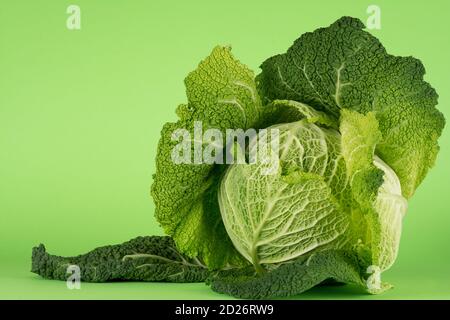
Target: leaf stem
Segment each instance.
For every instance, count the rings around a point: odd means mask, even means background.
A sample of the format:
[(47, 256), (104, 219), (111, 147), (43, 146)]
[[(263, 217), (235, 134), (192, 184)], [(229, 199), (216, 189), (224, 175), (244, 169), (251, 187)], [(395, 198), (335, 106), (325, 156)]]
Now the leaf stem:
[(251, 256), (252, 260), (252, 263), (254, 267), (257, 274), (260, 275), (264, 274), (265, 272), (264, 268), (261, 265), (259, 261), (259, 258), (257, 252), (257, 247), (255, 246), (254, 245)]

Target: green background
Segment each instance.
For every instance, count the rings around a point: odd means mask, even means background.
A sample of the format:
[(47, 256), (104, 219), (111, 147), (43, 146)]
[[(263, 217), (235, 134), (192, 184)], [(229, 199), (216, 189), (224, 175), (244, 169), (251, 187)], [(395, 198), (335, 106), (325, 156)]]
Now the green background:
[[(65, 255), (82, 253), (100, 245), (120, 243), (138, 235), (163, 234), (153, 216), (154, 207), (149, 193), (159, 132), (164, 122), (176, 120), (174, 110), (178, 104), (186, 101), (183, 79), (217, 44), (232, 44), (234, 55), (257, 72), (260, 62), (274, 54), (284, 52), (300, 34), (331, 23), (344, 14), (367, 20), (366, 8), (370, 3), (381, 6), (382, 29), (372, 31), (392, 54), (414, 56), (422, 60), (427, 70), (426, 78), (440, 94), (440, 110), (450, 119), (448, 106), (450, 102), (450, 42), (448, 20), (450, 1), (440, 1), (249, 1), (235, 0), (219, 1), (109, 1), (105, 0), (39, 1), (2, 0), (0, 4), (0, 298), (52, 298), (69, 299), (92, 298), (156, 299), (161, 298), (227, 298), (211, 291), (203, 284), (118, 283), (100, 284), (82, 284), (81, 290), (68, 290), (64, 282), (44, 280), (29, 272), (31, 247), (44, 242), (50, 252)], [(392, 269), (383, 274), (383, 279), (394, 284), (395, 288), (380, 296), (365, 295), (351, 287), (317, 288), (297, 298), (352, 298), (375, 299), (420, 298), (450, 298), (450, 218), (449, 183), (450, 143), (449, 130), (444, 130), (438, 161), (412, 199), (405, 220), (399, 257)], [(71, 31), (66, 28), (66, 8), (70, 3), (81, 6), (81, 30)]]

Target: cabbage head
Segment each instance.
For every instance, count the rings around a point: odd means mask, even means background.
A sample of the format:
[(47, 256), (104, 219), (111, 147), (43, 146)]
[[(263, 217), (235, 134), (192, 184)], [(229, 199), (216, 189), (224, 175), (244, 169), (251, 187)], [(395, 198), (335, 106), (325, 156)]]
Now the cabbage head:
[[(379, 134), (377, 121), (372, 112), (364, 116), (355, 112), (345, 111), (341, 117), (340, 132), (319, 123), (313, 123), (305, 119), (295, 122), (271, 126), (279, 132), (279, 151), (274, 160), (280, 164), (275, 174), (266, 174), (267, 163), (261, 161), (251, 164), (235, 164), (230, 166), (222, 179), (219, 195), (220, 210), (227, 232), (238, 251), (259, 270), (263, 270), (261, 265), (282, 263), (303, 255), (325, 250), (356, 250), (367, 253), (367, 266), (373, 264), (384, 270), (391, 266), (397, 255), (403, 217), (406, 213), (407, 203), (401, 192), (400, 182), (394, 171), (374, 153)], [(253, 139), (249, 149), (258, 149), (258, 139)], [(288, 102), (291, 106), (297, 103)]]

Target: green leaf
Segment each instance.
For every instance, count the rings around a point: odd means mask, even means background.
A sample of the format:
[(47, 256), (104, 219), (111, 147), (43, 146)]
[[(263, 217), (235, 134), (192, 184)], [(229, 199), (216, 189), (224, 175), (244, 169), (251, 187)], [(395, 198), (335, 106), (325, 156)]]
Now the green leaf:
[(378, 127), (378, 122), (373, 112), (369, 112), (366, 116), (357, 112), (345, 109), (342, 109), (341, 113), (340, 128), (342, 143), (342, 154), (345, 160), (346, 164), (348, 178), (351, 183), (352, 193), (355, 199), (363, 206), (370, 204), (374, 201), (383, 182), (383, 171), (375, 167), (374, 163), (374, 154), (377, 143), (381, 140), (381, 134)]
[(284, 115), (287, 119), (286, 114), (296, 114), (295, 116), (291, 116), (292, 121), (282, 121), (285, 122), (293, 122), (304, 118), (311, 123), (315, 123), (332, 128), (338, 129), (338, 123), (337, 119), (332, 116), (325, 113), (317, 110), (310, 106), (306, 104), (295, 101), (289, 100), (274, 100), (268, 105), (264, 107), (268, 109), (272, 108), (274, 114), (278, 113)]
[(300, 294), (325, 281), (331, 279), (338, 282), (359, 285), (364, 292), (366, 286), (365, 281), (361, 275), (363, 271), (359, 268), (357, 259), (354, 255), (346, 251), (334, 250), (323, 251), (307, 256), (303, 256), (295, 260), (280, 265), (271, 271), (259, 276), (254, 273), (251, 269), (247, 269), (223, 271), (211, 277), (210, 281), (211, 287), (214, 291), (231, 295), (238, 298), (251, 299), (265, 299), (285, 297)]
[(382, 270), (386, 270), (392, 265), (396, 258), (400, 241), (402, 220), (407, 208), (407, 202), (402, 196), (400, 183), (396, 175), (389, 166), (374, 154), (377, 144), (381, 139), (378, 122), (373, 111), (363, 115), (351, 110), (343, 109), (341, 113), (340, 130), (342, 137), (342, 153), (346, 163), (348, 176), (351, 183), (352, 194), (355, 201), (352, 206), (353, 214), (353, 229), (359, 231), (350, 232), (350, 236), (356, 236), (367, 246), (370, 253), (370, 260), (366, 263), (378, 266)]
[(187, 282), (203, 282), (209, 275), (207, 268), (197, 259), (191, 259), (179, 253), (170, 237), (149, 236), (147, 237), (139, 237), (118, 245), (111, 245), (97, 248), (88, 253), (72, 257), (62, 257), (48, 254), (43, 244), (33, 248), (32, 259), (32, 267), (31, 271), (45, 278), (66, 281), (70, 275), (68, 268), (71, 264), (80, 267), (80, 280), (84, 282), (105, 282), (117, 280), (144, 281)]
[(304, 34), (285, 53), (270, 58), (261, 65), (262, 71), (257, 78), (258, 88), (265, 102), (282, 99), (293, 100), (306, 104), (331, 116), (338, 117), (341, 109), (351, 109), (363, 114), (373, 110), (378, 121), (382, 138), (377, 147), (377, 153), (396, 173), (400, 179), (403, 195), (409, 199), (425, 176), (429, 168), (433, 165), (439, 148), (437, 142), (445, 123), (443, 116), (435, 107), (438, 96), (433, 88), (423, 80), (425, 69), (420, 61), (411, 57), (398, 57), (387, 54), (385, 49), (377, 39), (363, 30), (364, 26), (360, 20), (344, 16), (328, 27)]
[(174, 147), (178, 142), (172, 140), (172, 135), (175, 130), (182, 128), (187, 129), (193, 138), (195, 121), (203, 121), (203, 132), (209, 128), (219, 129), (224, 133), (226, 129), (255, 127), (260, 118), (261, 104), (255, 85), (253, 72), (234, 58), (229, 47), (216, 47), (208, 57), (200, 63), (197, 69), (189, 74), (185, 81), (188, 100), (188, 104), (180, 106), (177, 111), (179, 119), (176, 123), (167, 123), (161, 133), (156, 162), (156, 172), (151, 192), (156, 206), (156, 217), (167, 234), (172, 236), (180, 251), (192, 257), (200, 257), (212, 270), (229, 264), (240, 265), (245, 262), (234, 248), (226, 232), (221, 219), (217, 196), (218, 183), (225, 166), (209, 164), (177, 164), (172, 161), (171, 154)]
[(387, 270), (394, 263), (398, 253), (402, 228), (402, 222), (407, 210), (408, 205), (407, 201), (403, 196), (401, 190), (400, 182), (395, 173), (387, 164), (377, 157), (375, 157), (374, 162), (375, 166), (383, 171), (384, 181), (380, 188), (376, 199), (373, 204), (373, 210), (370, 210), (366, 217), (370, 232), (372, 259), (372, 264), (380, 267), (382, 271)]

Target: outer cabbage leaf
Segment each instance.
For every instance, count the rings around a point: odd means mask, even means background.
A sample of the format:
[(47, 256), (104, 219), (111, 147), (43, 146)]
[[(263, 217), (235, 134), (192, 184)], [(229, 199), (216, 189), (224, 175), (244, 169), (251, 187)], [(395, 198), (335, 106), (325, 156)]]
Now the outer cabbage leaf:
[(400, 180), (403, 195), (409, 199), (425, 176), (428, 170), (434, 163), (438, 150), (437, 140), (441, 133), (445, 122), (441, 113), (435, 108), (438, 96), (433, 88), (423, 80), (425, 69), (419, 60), (411, 57), (398, 57), (387, 54), (381, 43), (374, 37), (363, 30), (364, 26), (360, 20), (348, 17), (343, 17), (328, 27), (304, 34), (285, 53), (270, 58), (261, 65), (262, 71), (257, 78), (259, 91), (266, 102), (278, 99), (295, 100), (309, 105), (332, 116), (338, 117), (341, 109), (347, 108), (363, 113), (374, 111), (379, 123), (379, 127), (382, 137), (376, 148), (378, 154), (396, 173)]
[(342, 137), (342, 153), (347, 166), (347, 172), (351, 187), (354, 201), (352, 205), (353, 217), (353, 233), (361, 241), (360, 246), (366, 246), (370, 256), (368, 264), (377, 266), (382, 270), (388, 269), (395, 261), (398, 251), (402, 226), (402, 220), (406, 212), (407, 206), (407, 200), (402, 196), (400, 182), (397, 176), (391, 168), (378, 157), (374, 153), (377, 144), (381, 138), (377, 120), (374, 113), (370, 112), (365, 116), (354, 111), (342, 109), (341, 114), (340, 130)]
[(354, 199), (363, 207), (371, 207), (371, 203), (375, 200), (379, 188), (383, 182), (383, 171), (374, 165), (374, 154), (376, 146), (382, 137), (378, 127), (378, 122), (375, 117), (374, 113), (370, 112), (365, 116), (350, 110), (343, 109), (341, 112), (340, 131), (342, 138), (342, 153), (346, 163), (348, 177), (350, 181)]
[(383, 171), (384, 175), (384, 182), (381, 186), (374, 204), (373, 205), (374, 210), (370, 212), (367, 218), (371, 231), (371, 242), (372, 264), (378, 266), (382, 271), (390, 268), (395, 261), (398, 253), (402, 228), (402, 223), (408, 207), (407, 201), (402, 195), (400, 182), (394, 171), (385, 163), (379, 158), (376, 155), (374, 161), (375, 166)]
[(254, 81), (254, 73), (234, 58), (231, 53), (231, 49), (227, 47), (216, 47), (208, 57), (200, 63), (197, 69), (189, 74), (185, 80), (188, 103), (177, 108), (179, 119), (176, 123), (168, 123), (163, 127), (156, 160), (156, 172), (151, 192), (156, 206), (156, 217), (168, 235), (172, 236), (179, 250), (189, 256), (201, 258), (210, 268), (219, 268), (229, 264), (241, 264), (243, 260), (234, 248), (226, 232), (221, 219), (217, 197), (217, 186), (224, 166), (208, 164), (177, 164), (172, 161), (171, 152), (178, 141), (172, 141), (172, 133), (179, 128), (188, 129), (193, 137), (194, 121), (203, 121), (203, 130), (214, 128), (224, 131), (225, 129), (254, 127), (260, 116), (261, 105)]
[(225, 293), (238, 298), (253, 299), (265, 299), (282, 297), (286, 297), (299, 294), (329, 279), (339, 282), (353, 284), (366, 289), (366, 282), (360, 275), (364, 272), (358, 266), (358, 260), (351, 252), (340, 250), (329, 250), (319, 252), (315, 254), (302, 256), (295, 260), (279, 265), (275, 269), (260, 276), (255, 276), (254, 271), (232, 270), (221, 272), (210, 280), (212, 289), (220, 293)]
[(69, 276), (68, 271), (69, 266), (76, 266), (80, 268), (81, 281), (88, 282), (131, 281), (166, 282), (201, 282), (206, 280), (209, 275), (207, 268), (197, 259), (190, 259), (178, 252), (172, 239), (167, 236), (148, 236), (144, 237), (138, 237), (124, 243), (99, 247), (87, 253), (72, 257), (65, 257), (49, 254), (42, 243), (32, 249), (32, 266), (31, 271), (47, 279), (67, 281)]

